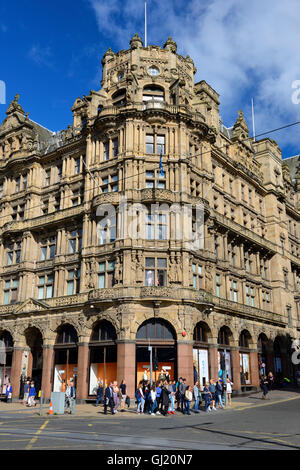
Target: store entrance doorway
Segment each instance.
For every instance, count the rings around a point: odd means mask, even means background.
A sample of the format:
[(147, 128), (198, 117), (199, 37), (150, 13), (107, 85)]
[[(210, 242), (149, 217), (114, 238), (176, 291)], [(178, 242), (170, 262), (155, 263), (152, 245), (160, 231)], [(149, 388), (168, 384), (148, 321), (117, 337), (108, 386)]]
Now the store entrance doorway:
[(153, 318), (143, 323), (137, 331), (136, 340), (136, 385), (142, 380), (151, 380), (150, 359), (150, 353), (147, 347), (152, 346), (152, 361), (153, 365), (152, 374), (152, 381), (165, 380), (177, 380), (177, 353), (176, 334), (172, 326), (167, 322), (163, 320)]

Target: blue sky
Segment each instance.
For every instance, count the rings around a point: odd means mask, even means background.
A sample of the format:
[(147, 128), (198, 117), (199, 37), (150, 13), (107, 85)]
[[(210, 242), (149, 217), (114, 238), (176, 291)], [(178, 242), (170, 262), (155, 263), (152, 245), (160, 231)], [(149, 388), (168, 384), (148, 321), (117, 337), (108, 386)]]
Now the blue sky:
[[(220, 112), (225, 125), (230, 126), (235, 122), (239, 109), (243, 109), (251, 132), (251, 97), (254, 97), (257, 134), (300, 120), (300, 103), (292, 102), (292, 97), (298, 90), (292, 88), (293, 82), (300, 88), (300, 65), (299, 30), (300, 0), (226, 0), (148, 0), (148, 43), (161, 45), (171, 35), (178, 45), (178, 52), (183, 55), (191, 55), (197, 69), (196, 81), (204, 79), (220, 94), (221, 105)], [(72, 121), (71, 107), (78, 96), (87, 95), (91, 89), (100, 89), (102, 55), (110, 47), (115, 51), (128, 48), (130, 38), (137, 32), (144, 38), (144, 0), (46, 0), (17, 0), (10, 2), (0, 1), (0, 79), (6, 83), (6, 105), (0, 103), (0, 122), (4, 119), (8, 104), (19, 92), (21, 105), (30, 118), (54, 131), (66, 128)], [(269, 135), (278, 142), (285, 157), (300, 153), (300, 125)], [(300, 98), (300, 92), (295, 97)]]

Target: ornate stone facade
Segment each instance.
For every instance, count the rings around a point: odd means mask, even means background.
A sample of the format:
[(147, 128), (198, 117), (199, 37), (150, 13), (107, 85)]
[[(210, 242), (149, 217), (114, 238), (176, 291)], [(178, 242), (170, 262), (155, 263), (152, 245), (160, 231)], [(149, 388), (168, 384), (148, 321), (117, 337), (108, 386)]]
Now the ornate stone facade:
[[(14, 398), (19, 396), (20, 378), (30, 374), (38, 380), (48, 399), (56, 384), (58, 369), (64, 368), (63, 353), (68, 357), (66, 379), (76, 375), (78, 399), (84, 399), (93, 393), (91, 382), (97, 364), (108, 364), (101, 354), (111, 354), (116, 380), (126, 379), (131, 397), (137, 380), (136, 365), (147, 361), (139, 349), (153, 339), (161, 364), (168, 364), (175, 378), (185, 375), (192, 384), (196, 368), (199, 379), (215, 378), (219, 372), (218, 353), (226, 348), (231, 356), (230, 368), (236, 391), (258, 386), (259, 360), (279, 378), (283, 374), (293, 376), (296, 368), (290, 363), (291, 342), (297, 338), (300, 326), (299, 195), (299, 177), (291, 174), (276, 142), (268, 138), (256, 141), (251, 140), (243, 112), (239, 111), (234, 127), (228, 129), (219, 120), (219, 95), (204, 80), (194, 84), (195, 65), (190, 58), (177, 55), (177, 44), (169, 37), (163, 48), (156, 46), (143, 47), (142, 39), (135, 35), (130, 42), (130, 49), (116, 53), (110, 49), (104, 54), (101, 89), (76, 100), (73, 107), (73, 125), (57, 135), (30, 120), (19, 103), (18, 94), (10, 105), (0, 130), (0, 339), (7, 347), (8, 362), (0, 364), (2, 383), (6, 372), (11, 376)], [(190, 207), (192, 226), (198, 205), (202, 206), (203, 218), (199, 246), (191, 245), (183, 235), (186, 228), (180, 212), (185, 204)], [(144, 215), (135, 228), (133, 213), (125, 220), (122, 208), (124, 198)], [(207, 351), (207, 373), (203, 378), (195, 360), (196, 350)], [(151, 204), (177, 205), (179, 212), (161, 210), (149, 216)], [(175, 355), (164, 361), (162, 351), (169, 345)], [(105, 210), (115, 209), (114, 217), (104, 224)], [(146, 324), (154, 325), (149, 337), (140, 334)], [(104, 376), (111, 379), (109, 369), (104, 366)]]

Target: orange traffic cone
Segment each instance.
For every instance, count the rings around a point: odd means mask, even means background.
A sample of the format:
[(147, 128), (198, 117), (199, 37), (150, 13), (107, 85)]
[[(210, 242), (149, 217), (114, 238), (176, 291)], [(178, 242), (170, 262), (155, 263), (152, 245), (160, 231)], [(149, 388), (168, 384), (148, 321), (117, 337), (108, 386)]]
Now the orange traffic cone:
[(53, 409), (52, 400), (50, 403), (49, 413), (47, 414), (52, 415), (53, 415)]

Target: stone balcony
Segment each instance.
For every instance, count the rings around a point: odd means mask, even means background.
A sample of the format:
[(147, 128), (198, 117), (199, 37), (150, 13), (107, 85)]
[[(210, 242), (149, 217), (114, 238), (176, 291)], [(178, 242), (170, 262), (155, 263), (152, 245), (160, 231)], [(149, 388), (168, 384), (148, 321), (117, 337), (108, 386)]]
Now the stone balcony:
[(263, 237), (257, 234), (251, 230), (243, 226), (212, 209), (211, 210), (211, 218), (218, 224), (244, 238), (248, 240), (249, 242), (254, 243), (271, 252), (275, 254), (278, 250), (277, 245)]
[(96, 289), (74, 295), (55, 297), (39, 301), (31, 299), (13, 304), (0, 306), (0, 316), (4, 317), (13, 315), (15, 317), (27, 313), (48, 313), (52, 310), (57, 310), (76, 307), (81, 308), (84, 306), (95, 304), (112, 304), (115, 302), (125, 301), (129, 302), (150, 301), (177, 303), (179, 302), (197, 306), (202, 305), (212, 307), (217, 311), (252, 320), (280, 326), (286, 326), (287, 322), (285, 318), (277, 313), (264, 310), (231, 301), (226, 299), (220, 298), (204, 290), (196, 290), (191, 288), (177, 287), (152, 286), (148, 287), (144, 286), (130, 286), (126, 287), (122, 286), (117, 286), (112, 288)]
[(118, 205), (122, 199), (126, 197), (127, 202), (132, 203), (163, 203), (172, 205), (173, 204), (191, 204), (194, 208), (196, 205), (203, 206), (206, 211), (209, 212), (209, 204), (205, 199), (198, 197), (191, 196), (186, 193), (172, 191), (167, 189), (144, 188), (139, 190), (135, 189), (131, 190), (126, 190), (126, 193), (115, 192), (99, 194), (93, 198), (92, 205), (94, 208), (102, 204), (107, 204)]
[(82, 205), (77, 206), (50, 213), (49, 214), (29, 219), (17, 221), (12, 221), (5, 224), (0, 229), (0, 236), (10, 232), (16, 232), (21, 231), (32, 230), (36, 229), (40, 227), (47, 227), (47, 225), (52, 225), (58, 222), (83, 214), (84, 210)]
[(235, 315), (246, 318), (252, 320), (257, 320), (266, 323), (276, 324), (277, 325), (284, 326), (288, 323), (284, 317), (277, 313), (264, 310), (246, 305), (235, 302), (222, 298), (212, 295), (212, 301), (216, 310), (226, 311)]

